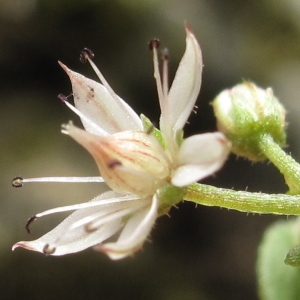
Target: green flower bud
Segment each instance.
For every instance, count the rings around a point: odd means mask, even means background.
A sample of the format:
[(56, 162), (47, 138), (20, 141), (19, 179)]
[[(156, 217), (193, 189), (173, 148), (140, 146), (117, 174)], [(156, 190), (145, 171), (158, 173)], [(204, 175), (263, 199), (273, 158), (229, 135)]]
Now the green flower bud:
[(263, 135), (267, 134), (272, 136), (275, 142), (282, 147), (284, 146), (286, 141), (285, 124), (285, 110), (273, 93), (271, 87), (265, 90), (258, 87), (252, 82), (245, 82), (230, 89), (223, 91), (216, 97), (212, 103), (217, 120), (218, 129), (226, 135), (232, 141), (232, 152), (237, 155), (246, 157), (251, 160), (257, 161), (266, 159), (259, 146), (259, 142)]

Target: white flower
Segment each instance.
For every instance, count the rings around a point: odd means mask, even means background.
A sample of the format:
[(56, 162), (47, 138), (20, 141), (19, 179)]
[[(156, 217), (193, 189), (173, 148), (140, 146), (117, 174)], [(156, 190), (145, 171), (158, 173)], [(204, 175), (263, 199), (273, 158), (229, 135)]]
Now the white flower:
[[(71, 123), (63, 126), (62, 132), (69, 135), (88, 150), (94, 158), (100, 170), (102, 177), (96, 180), (106, 182), (113, 190), (99, 196), (87, 203), (58, 208), (38, 214), (31, 218), (28, 224), (36, 218), (53, 213), (70, 210), (77, 210), (50, 232), (35, 241), (16, 243), (13, 248), (21, 247), (31, 250), (54, 255), (62, 255), (80, 251), (93, 246), (97, 250), (104, 252), (112, 259), (120, 259), (133, 253), (142, 246), (160, 212), (159, 208), (165, 207), (158, 195), (159, 189), (170, 184), (180, 188), (202, 179), (216, 172), (223, 164), (229, 152), (229, 144), (223, 134), (219, 132), (195, 135), (183, 140), (183, 128), (194, 106), (200, 90), (202, 70), (202, 57), (200, 48), (191, 30), (186, 27), (186, 50), (180, 63), (170, 90), (168, 90), (167, 65), (167, 57), (163, 61), (163, 76), (162, 81), (159, 72), (157, 53), (158, 42), (154, 39), (151, 43), (154, 60), (154, 75), (156, 80), (161, 110), (160, 131), (152, 127), (145, 117), (139, 117), (111, 88), (86, 52), (82, 54), (89, 61), (102, 83), (96, 82), (72, 71), (60, 63), (70, 78), (72, 84), (75, 107), (71, 106), (63, 97), (64, 103), (80, 116), (85, 130), (79, 129)], [(104, 242), (117, 233), (120, 233), (116, 241)], [(176, 203), (182, 199), (171, 199), (169, 205)]]

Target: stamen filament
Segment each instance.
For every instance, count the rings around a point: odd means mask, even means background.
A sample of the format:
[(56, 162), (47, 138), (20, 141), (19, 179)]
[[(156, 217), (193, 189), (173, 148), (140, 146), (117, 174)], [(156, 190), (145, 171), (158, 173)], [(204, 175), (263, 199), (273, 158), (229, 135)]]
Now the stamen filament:
[(118, 97), (113, 90), (109, 84), (106, 80), (101, 72), (91, 59), (88, 57), (87, 59), (89, 63), (98, 77), (101, 82), (109, 92), (110, 94), (115, 96)]
[(50, 209), (41, 213), (36, 214), (35, 217), (38, 218), (55, 213), (60, 212), (64, 212), (72, 210), (78, 210), (78, 209), (94, 207), (113, 203), (117, 203), (121, 202), (130, 201), (136, 200), (141, 198), (138, 196), (130, 195), (130, 197), (119, 198), (107, 199), (103, 199), (96, 201), (71, 205)]
[(114, 203), (118, 203), (128, 201), (134, 201), (140, 199), (140, 198), (141, 197), (130, 194), (131, 195), (126, 195), (122, 197), (117, 198), (103, 199), (92, 201), (85, 203), (76, 204), (67, 206), (59, 207), (47, 210), (43, 212), (37, 214), (29, 218), (26, 225), (26, 229), (30, 234), (30, 230), (29, 228), (30, 224), (38, 218), (48, 215), (56, 213), (64, 212), (74, 210), (99, 206)]
[(154, 77), (156, 81), (158, 96), (161, 109), (163, 107), (165, 107), (166, 103), (166, 101), (164, 101), (164, 95), (161, 78), (159, 70), (159, 64), (157, 51), (157, 47), (153, 47), (152, 49), (153, 53), (154, 74)]
[(24, 183), (43, 182), (50, 182), (67, 183), (65, 182), (72, 183), (84, 183), (101, 182), (105, 182), (103, 178), (99, 176), (95, 177), (47, 177), (33, 178), (29, 178), (23, 179), (22, 177), (18, 176), (13, 179), (12, 182), (13, 187), (21, 187)]
[[(99, 131), (99, 135), (103, 136), (107, 136), (108, 134), (108, 133), (96, 124), (83, 114), (74, 106), (69, 103), (66, 99), (62, 99), (63, 103), (76, 114), (84, 121), (89, 125), (94, 128), (98, 133)], [(68, 134), (68, 131), (64, 129), (63, 128), (61, 132), (65, 134)]]
[(119, 97), (114, 91), (106, 80), (102, 73), (101, 72), (92, 60), (88, 57), (87, 56), (87, 60), (91, 66), (98, 77), (100, 81), (108, 91), (115, 101), (120, 108), (127, 113), (127, 109), (123, 103), (121, 102)]
[(96, 177), (51, 177), (33, 178), (23, 179), (23, 183), (32, 182), (61, 182), (78, 183), (82, 183), (101, 182), (105, 182), (103, 178), (98, 176)]
[(162, 69), (162, 73), (163, 77), (162, 85), (164, 97), (166, 100), (168, 96), (169, 86), (168, 70), (169, 60), (169, 52), (167, 48), (164, 48), (162, 51), (163, 71)]

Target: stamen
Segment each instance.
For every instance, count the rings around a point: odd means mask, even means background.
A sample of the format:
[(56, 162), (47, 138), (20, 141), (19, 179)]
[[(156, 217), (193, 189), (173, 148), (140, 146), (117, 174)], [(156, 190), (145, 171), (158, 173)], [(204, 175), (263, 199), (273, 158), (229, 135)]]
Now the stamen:
[(23, 178), (20, 176), (15, 177), (12, 181), (12, 186), (16, 188), (19, 188), (23, 186)]
[(50, 209), (43, 212), (37, 214), (29, 218), (26, 224), (26, 229), (28, 233), (30, 233), (30, 229), (29, 227), (32, 223), (34, 221), (38, 218), (48, 215), (56, 213), (69, 211), (99, 206), (115, 203), (130, 201), (134, 201), (140, 199), (140, 198), (141, 197), (130, 194), (131, 195), (125, 195), (124, 197), (105, 199), (83, 203), (66, 206)]
[[(102, 136), (106, 136), (109, 134), (105, 131), (95, 123), (92, 121), (78, 110), (75, 106), (71, 105), (67, 100), (67, 99), (68, 98), (61, 94), (59, 94), (58, 97), (64, 104), (76, 114), (84, 121), (90, 126), (94, 128), (94, 129), (100, 133), (98, 134)], [(68, 131), (63, 128), (62, 133), (67, 134), (68, 134)]]
[(98, 68), (90, 58), (87, 58), (88, 61), (96, 74), (103, 85), (104, 85), (111, 95), (115, 97), (115, 96), (118, 97), (108, 83)]
[(63, 94), (58, 94), (57, 97), (60, 101), (64, 102), (68, 100), (67, 99), (71, 96), (73, 95), (71, 94), (67, 96), (66, 96)]
[[(91, 57), (87, 54), (91, 54), (89, 53), (85, 53), (84, 58), (88, 61), (95, 73), (98, 77), (100, 81), (107, 90), (112, 97), (115, 101), (115, 102), (119, 107), (122, 110), (127, 114), (128, 114), (128, 110), (125, 105), (121, 102), (119, 97), (114, 91), (111, 87), (106, 80), (103, 75), (98, 68), (91, 59), (93, 56)], [(86, 48), (83, 50), (86, 52)]]
[(149, 48), (152, 52), (153, 49), (157, 49), (159, 47), (160, 43), (159, 39), (155, 38), (153, 39), (151, 39), (148, 44), (149, 44)]
[(29, 227), (31, 224), (31, 223), (37, 219), (36, 215), (33, 216), (28, 219), (25, 227), (29, 235), (31, 232)]
[(163, 83), (162, 81), (163, 91), (164, 97), (167, 98), (169, 90), (169, 80), (168, 75), (169, 57), (169, 52), (167, 48), (164, 48), (161, 52), (162, 56), (163, 66), (162, 77), (163, 75)]
[(50, 244), (45, 244), (44, 249), (43, 247), (43, 252), (45, 255), (49, 255), (53, 254), (56, 250), (56, 247), (50, 246)]
[(88, 60), (89, 59), (93, 59), (95, 55), (94, 54), (90, 49), (86, 48), (85, 48), (81, 51), (80, 56), (80, 60), (82, 63), (86, 63)]
[(50, 177), (30, 178), (24, 179), (20, 176), (16, 176), (12, 181), (12, 186), (18, 188), (18, 187), (22, 187), (24, 183), (42, 182), (46, 182), (69, 183), (83, 183), (104, 182), (103, 178), (98, 176), (96, 177)]
[(168, 48), (163, 48), (161, 51), (162, 57), (163, 62), (164, 60), (169, 61), (169, 52)]
[(153, 40), (150, 40), (149, 45), (150, 51), (151, 49), (153, 53), (154, 73), (154, 77), (156, 81), (158, 95), (160, 106), (162, 111), (166, 111), (166, 107), (165, 107), (167, 104), (164, 95), (161, 78), (159, 70), (159, 65), (158, 58), (157, 49), (159, 45), (159, 40), (155, 39), (151, 39)]

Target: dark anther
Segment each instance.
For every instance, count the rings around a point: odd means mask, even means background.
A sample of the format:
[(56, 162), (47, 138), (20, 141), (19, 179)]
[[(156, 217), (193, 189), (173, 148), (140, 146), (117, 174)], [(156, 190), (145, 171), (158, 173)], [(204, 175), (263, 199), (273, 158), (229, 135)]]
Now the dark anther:
[(158, 48), (160, 43), (159, 40), (160, 39), (155, 38), (153, 40), (152, 38), (149, 42), (149, 46), (150, 50), (153, 50), (155, 48), (157, 49)]
[(81, 51), (80, 56), (80, 60), (83, 64), (84, 63), (89, 59), (93, 59), (94, 58), (94, 54), (90, 49), (86, 48), (85, 48)]
[(112, 169), (114, 168), (122, 165), (120, 161), (116, 160), (113, 160), (109, 162), (107, 166)]
[(20, 176), (15, 177), (12, 181), (12, 186), (16, 188), (19, 188), (23, 186), (23, 178)]
[(163, 48), (161, 51), (162, 59), (165, 60), (169, 60), (169, 52), (168, 48)]
[(37, 217), (35, 216), (33, 216), (28, 219), (25, 227), (28, 233), (29, 235), (30, 233), (30, 228), (29, 227), (33, 221), (35, 221)]
[(43, 252), (45, 255), (49, 255), (53, 254), (56, 250), (56, 248), (49, 245), (50, 244), (45, 244), (44, 249), (43, 247)]
[(67, 101), (67, 97), (65, 95), (61, 94), (60, 94), (56, 97), (63, 102)]

